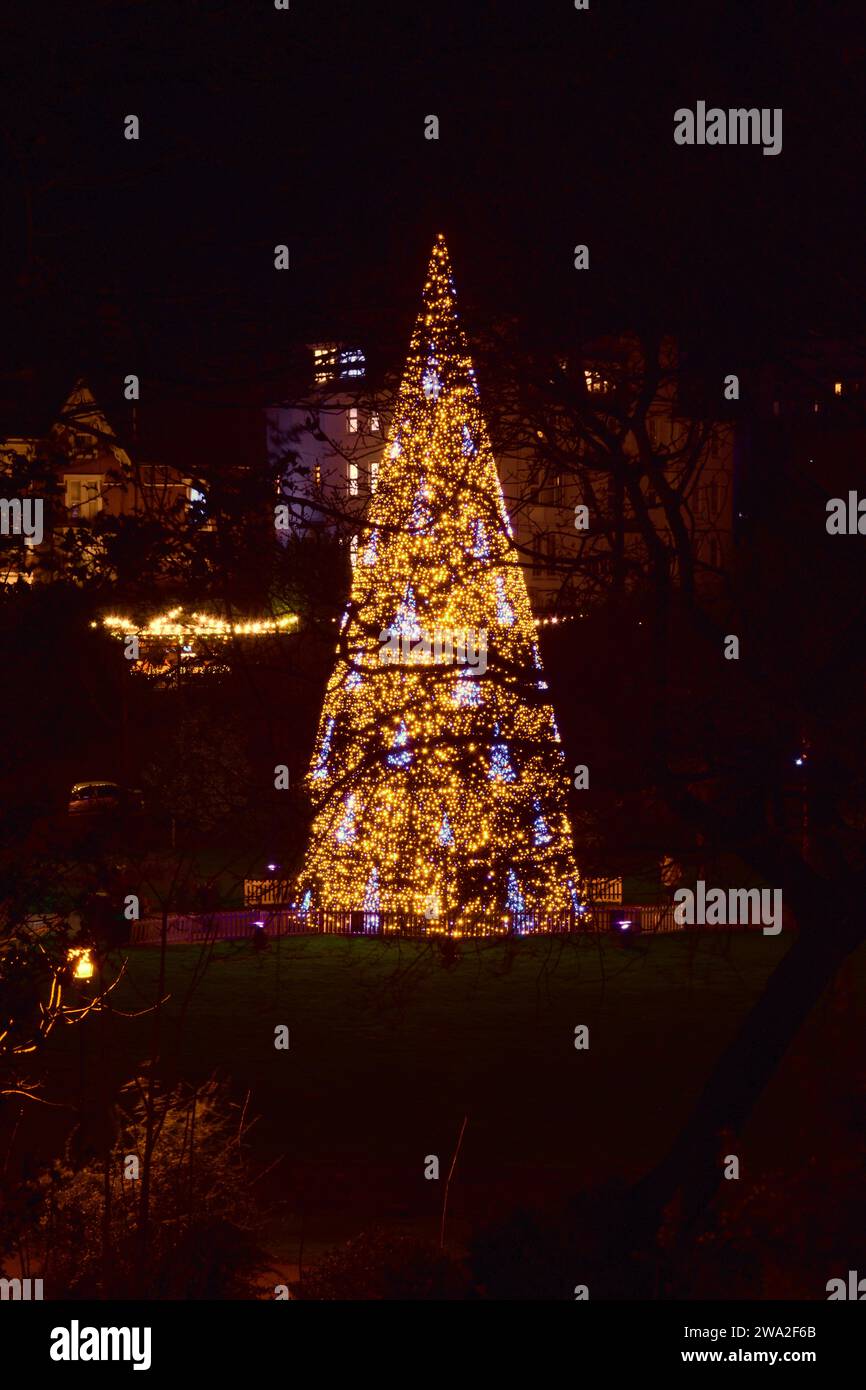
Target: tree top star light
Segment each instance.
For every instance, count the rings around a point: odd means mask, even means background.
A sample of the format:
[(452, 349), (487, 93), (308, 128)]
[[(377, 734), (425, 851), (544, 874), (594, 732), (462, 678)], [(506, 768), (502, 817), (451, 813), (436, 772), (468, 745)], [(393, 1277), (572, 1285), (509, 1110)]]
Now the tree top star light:
[(308, 908), (390, 915), (399, 912), (422, 916), (431, 924), (529, 928), (580, 908), (580, 888), (566, 807), (567, 775), (555, 719), (543, 677), (529, 601), (479, 400), (478, 386), (455, 307), (455, 289), (445, 240), (440, 234), (434, 246), (391, 429), (356, 553), (351, 594), (339, 640), (336, 664), (327, 688), (308, 783), (315, 807), (309, 846), (298, 884), (298, 898)]

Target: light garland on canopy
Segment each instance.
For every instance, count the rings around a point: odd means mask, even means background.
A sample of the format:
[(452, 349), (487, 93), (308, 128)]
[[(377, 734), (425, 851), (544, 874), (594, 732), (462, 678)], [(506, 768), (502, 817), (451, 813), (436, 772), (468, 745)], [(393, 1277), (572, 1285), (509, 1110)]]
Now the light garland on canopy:
[[(231, 620), (197, 612), (185, 616), (183, 608), (174, 608), (142, 625), (132, 618), (109, 614), (102, 618), (102, 624), (112, 635), (122, 639), (135, 636), (142, 640), (188, 642), (194, 639), (227, 640), (237, 637), (251, 637), (283, 634), (295, 628), (298, 623), (298, 615), (290, 614), (265, 618)], [(92, 622), (91, 627), (97, 627), (98, 623)]]

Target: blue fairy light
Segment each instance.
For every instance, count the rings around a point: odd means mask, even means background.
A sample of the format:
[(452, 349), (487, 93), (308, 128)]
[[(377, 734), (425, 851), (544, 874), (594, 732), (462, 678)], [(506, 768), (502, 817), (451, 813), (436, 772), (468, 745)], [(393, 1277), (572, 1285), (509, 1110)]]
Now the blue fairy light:
[(363, 906), (365, 917), (364, 921), (365, 929), (374, 931), (378, 929), (379, 923), (380, 901), (379, 874), (377, 866), (373, 866), (365, 887)]
[[(538, 671), (542, 671), (542, 666), (538, 644), (533, 642), (531, 647), (534, 666)], [(536, 682), (538, 690), (548, 690), (548, 684), (545, 680), (540, 679)]]
[(433, 524), (433, 517), (430, 505), (430, 495), (426, 484), (426, 480), (422, 477), (420, 481), (419, 488), (414, 500), (409, 529), (412, 533), (419, 534), (429, 533)]
[[(492, 743), (490, 757), (489, 780), (494, 781), (512, 782), (516, 781), (516, 775), (512, 766), (506, 741), (500, 741)], [(495, 724), (493, 733), (496, 740), (500, 737), (499, 725)]]
[(458, 707), (476, 707), (482, 703), (482, 695), (480, 686), (470, 673), (465, 671), (460, 673), (452, 693), (452, 703)]
[(534, 823), (534, 845), (541, 846), (550, 843), (553, 837), (542, 814), (539, 801), (535, 799), (534, 804), (536, 815)]
[(509, 537), (513, 539), (513, 531), (511, 521), (506, 507), (503, 492), (502, 494), (501, 485), (498, 489), (499, 493), (498, 504), (500, 516), (505, 530)]
[(316, 765), (312, 774), (313, 778), (319, 780), (328, 777), (328, 769), (327, 765), (330, 752), (331, 741), (336, 718), (331, 717), (328, 721)]
[(403, 599), (398, 609), (397, 615), (394, 626), (398, 633), (414, 641), (420, 640), (422, 631), (417, 618), (415, 596), (411, 583), (407, 588)]
[(525, 901), (519, 885), (515, 871), (511, 868), (508, 873), (508, 887), (506, 905), (508, 912), (514, 915), (523, 915), (526, 910)]
[(426, 398), (435, 402), (437, 401), (441, 391), (441, 382), (435, 367), (430, 365), (424, 373), (422, 379), (423, 390)]
[(345, 801), (343, 818), (337, 829), (335, 837), (338, 843), (345, 845), (353, 843), (356, 837), (355, 814), (355, 794), (351, 793)]
[(377, 557), (378, 541), (379, 535), (378, 530), (374, 530), (371, 534), (363, 556), (363, 565), (370, 566), (375, 564)]
[(389, 765), (393, 767), (404, 768), (411, 764), (413, 755), (409, 746), (409, 734), (405, 721), (402, 721), (395, 735), (387, 760)]
[(473, 541), (471, 553), (474, 558), (486, 560), (490, 558), (490, 548), (489, 543), (484, 525), (482, 519), (477, 519), (473, 522), (472, 533)]
[(496, 580), (496, 613), (497, 619), (502, 626), (511, 627), (515, 621), (515, 613), (505, 593), (504, 580), (503, 575), (497, 575)]

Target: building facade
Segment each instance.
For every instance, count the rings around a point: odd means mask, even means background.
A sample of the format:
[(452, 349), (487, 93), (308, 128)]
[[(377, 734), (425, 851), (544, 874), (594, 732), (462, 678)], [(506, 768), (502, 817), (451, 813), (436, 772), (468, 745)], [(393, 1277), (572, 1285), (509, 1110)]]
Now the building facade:
[[(511, 419), (495, 454), (518, 555), (537, 617), (574, 613), (616, 582), (628, 589), (645, 567), (648, 524), (668, 552), (674, 575), (687, 547), (696, 589), (710, 594), (721, 586), (734, 535), (734, 429), (728, 421), (696, 421), (682, 409), (672, 346), (655, 390), (632, 431), (623, 425), (625, 384), (641, 378), (640, 348), (634, 340), (624, 338), (597, 345), (590, 365), (578, 364), (579, 389)], [(332, 344), (311, 344), (312, 387), (303, 401), (272, 406), (267, 412), (267, 448), (272, 463), (283, 461), (284, 534), (332, 530), (354, 550), (389, 429), (397, 382), (368, 383), (362, 349)], [(597, 423), (596, 436), (617, 439), (616, 448), (599, 449), (587, 439), (586, 420)], [(559, 359), (564, 383), (568, 384), (569, 360)]]
[(6, 536), (2, 562), (2, 582), (7, 584), (21, 581), (29, 583), (54, 576), (64, 566), (57, 538), (71, 528), (93, 527), (93, 545), (98, 545), (98, 519), (148, 515), (165, 521), (182, 509), (204, 505), (204, 495), (193, 486), (192, 480), (171, 467), (137, 461), (123, 445), (87, 383), (79, 378), (58, 409), (53, 405), (39, 418), (30, 418), (25, 428), (15, 428), (14, 418), (7, 421), (8, 430), (0, 440), (0, 475), (5, 498), (20, 490), (31, 504), (41, 502), (42, 536)]

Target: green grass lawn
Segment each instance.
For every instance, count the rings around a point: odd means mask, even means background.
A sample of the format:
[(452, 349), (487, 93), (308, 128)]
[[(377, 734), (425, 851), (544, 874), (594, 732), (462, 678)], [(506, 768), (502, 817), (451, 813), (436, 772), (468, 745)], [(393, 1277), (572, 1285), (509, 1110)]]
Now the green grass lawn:
[[(785, 937), (684, 935), (636, 939), (628, 948), (609, 938), (523, 940), (515, 943), (460, 943), (460, 958), (447, 965), (436, 946), (327, 937), (289, 938), (256, 955), (247, 943), (217, 945), (195, 990), (189, 987), (202, 958), (200, 947), (170, 946), (163, 1055), (178, 1075), (192, 1079), (223, 1073), (259, 1120), (253, 1133), (253, 1157), (261, 1164), (283, 1157), (265, 1185), (281, 1247), (288, 1253), (302, 1221), (313, 1247), (383, 1219), (434, 1229), (442, 1185), (423, 1181), (424, 1156), (436, 1153), (446, 1171), (463, 1116), (470, 1117), (450, 1206), (458, 1230), (516, 1202), (592, 1185), (605, 1177), (631, 1177), (658, 1158), (687, 1114), (712, 1064), (787, 948)], [(121, 1082), (148, 1053), (154, 1017), (115, 1017), (56, 1032), (50, 1043), (48, 1100), (85, 1096), (94, 1076)], [(781, 1124), (792, 1163), (798, 1160), (791, 1078), (783, 1068), (756, 1116), (746, 1147), (757, 1162), (765, 1149), (778, 1162)], [(155, 998), (159, 951), (131, 949), (128, 974), (112, 997), (117, 1010), (143, 1009)], [(814, 1053), (833, 1046), (830, 1008), (817, 1010), (804, 1045)], [(290, 1027), (290, 1050), (274, 1050), (274, 1028)], [(574, 1029), (589, 1025), (590, 1050), (574, 1050)], [(863, 955), (854, 963), (854, 983), (862, 998), (865, 972)]]

